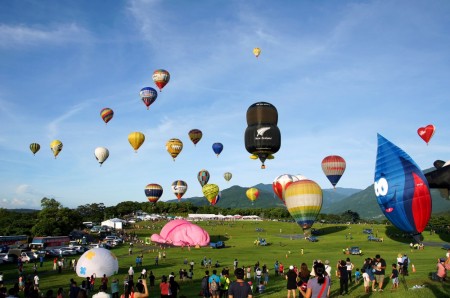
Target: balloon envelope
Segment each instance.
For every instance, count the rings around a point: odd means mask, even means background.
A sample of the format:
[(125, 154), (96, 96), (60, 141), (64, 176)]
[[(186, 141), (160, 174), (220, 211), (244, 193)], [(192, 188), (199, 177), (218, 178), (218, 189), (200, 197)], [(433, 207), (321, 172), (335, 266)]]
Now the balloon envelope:
[(188, 134), (190, 139), (193, 143), (195, 145), (201, 140), (202, 136), (202, 131), (198, 129), (191, 129)]
[(160, 90), (160, 92), (169, 81), (170, 80), (170, 76), (169, 72), (163, 69), (157, 69), (159, 70), (155, 70), (152, 76), (152, 78), (153, 80)]
[(103, 120), (105, 123), (106, 125), (113, 117), (114, 113), (112, 109), (108, 108), (104, 108), (100, 111), (100, 115)]
[(259, 190), (256, 188), (250, 188), (246, 191), (246, 195), (249, 200), (253, 202), (252, 203), (259, 197)]
[(418, 135), (428, 144), (430, 140), (433, 136), (435, 132), (435, 126), (431, 124), (428, 125), (424, 127), (420, 127), (417, 131)]
[(224, 173), (224, 178), (226, 181), (230, 181), (232, 177), (232, 173), (228, 172)]
[(219, 156), (223, 149), (223, 144), (221, 143), (214, 143), (212, 146), (212, 148), (214, 152), (217, 156)]
[(103, 147), (97, 147), (94, 152), (94, 155), (98, 162), (99, 162), (101, 166), (102, 164), (109, 156), (109, 151), (107, 148)]
[(52, 151), (55, 158), (56, 158), (58, 154), (59, 154), (63, 147), (63, 145), (61, 141), (57, 140), (53, 140), (50, 144), (50, 147)]
[(40, 145), (37, 143), (31, 143), (29, 147), (33, 154), (37, 153), (40, 149)]
[(294, 175), (284, 174), (275, 178), (272, 184), (272, 187), (274, 192), (283, 203), (285, 202), (284, 195), (285, 197), (285, 192), (287, 187), (294, 182), (300, 180)]
[(188, 188), (188, 186), (186, 182), (181, 180), (177, 180), (173, 182), (171, 187), (172, 191), (178, 199), (179, 201), (182, 197), (186, 192)]
[(180, 219), (176, 219), (170, 221), (161, 229), (160, 234), (153, 234), (150, 239), (154, 242), (162, 244), (168, 244), (176, 246), (205, 246), (209, 245), (210, 240), (210, 236), (205, 230), (198, 226), (188, 221)]
[(128, 135), (128, 140), (130, 144), (136, 152), (143, 143), (145, 140), (145, 136), (143, 133), (139, 132), (133, 132)]
[(322, 191), (319, 185), (314, 181), (306, 179), (307, 180), (301, 180), (294, 182), (288, 186), (285, 192), (285, 203), (288, 210), (291, 215), (300, 226), (305, 230), (311, 228), (321, 209), (323, 200)]
[(202, 187), (208, 183), (210, 176), (209, 172), (207, 170), (203, 169), (199, 171), (197, 178), (199, 182)]
[(183, 149), (183, 144), (181, 140), (175, 138), (171, 138), (166, 144), (166, 149), (172, 157), (175, 162), (175, 159)]
[(150, 105), (154, 102), (156, 101), (158, 95), (157, 91), (153, 88), (149, 87), (145, 87), (141, 89), (139, 94), (140, 94), (141, 99), (146, 106), (148, 111)]
[(79, 277), (89, 277), (94, 274), (98, 277), (102, 277), (104, 274), (108, 277), (117, 274), (119, 267), (117, 258), (111, 251), (104, 248), (94, 248), (85, 252), (79, 259), (76, 266), (76, 272)]
[(148, 184), (145, 188), (145, 194), (147, 197), (148, 201), (152, 203), (156, 203), (162, 195), (163, 193), (163, 188), (158, 184), (152, 183), (154, 184)]
[(257, 47), (253, 49), (253, 54), (254, 54), (256, 58), (258, 58), (261, 52), (261, 49)]
[(206, 199), (211, 203), (212, 203), (213, 199), (215, 199), (217, 196), (219, 192), (219, 187), (215, 184), (207, 184), (202, 187), (202, 191)]
[(346, 164), (345, 160), (341, 157), (337, 155), (332, 155), (324, 158), (321, 163), (322, 169), (324, 173), (333, 186), (334, 188), (342, 176), (346, 168)]
[(378, 134), (378, 144), (374, 183), (374, 188), (378, 203), (383, 213), (392, 224), (401, 230), (416, 236), (424, 230), (431, 216), (432, 204), (431, 197), (427, 181), (421, 170), (408, 154), (382, 136)]

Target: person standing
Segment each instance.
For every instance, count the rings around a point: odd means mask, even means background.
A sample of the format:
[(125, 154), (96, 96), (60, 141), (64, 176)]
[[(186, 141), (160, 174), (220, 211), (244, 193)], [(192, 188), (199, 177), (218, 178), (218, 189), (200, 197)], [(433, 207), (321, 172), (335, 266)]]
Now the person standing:
[(325, 266), (321, 263), (317, 263), (313, 268), (315, 277), (308, 280), (306, 292), (302, 290), (300, 291), (306, 298), (315, 297), (320, 298), (324, 298), (329, 297), (331, 281), (329, 276), (326, 273)]
[(219, 298), (220, 292), (220, 278), (217, 274), (217, 270), (214, 269), (212, 272), (214, 273), (209, 277), (208, 284), (209, 282), (209, 288), (211, 295), (212, 298)]
[(235, 270), (236, 270), (238, 266), (238, 261), (236, 257), (233, 263), (234, 269)]
[(115, 277), (112, 281), (111, 286), (111, 290), (112, 298), (119, 298), (119, 285), (117, 277), (116, 279)]
[(220, 297), (223, 298), (228, 298), (228, 290), (231, 280), (230, 282), (229, 275), (229, 271), (224, 269), (222, 272), (222, 274), (220, 277)]
[(252, 291), (249, 284), (248, 283), (244, 281), (244, 273), (245, 275), (244, 269), (240, 268), (237, 268), (234, 272), (236, 279), (236, 281), (231, 282), (228, 291), (228, 298), (252, 298)]
[[(374, 272), (376, 283), (378, 283), (378, 291), (382, 292), (383, 290), (383, 286), (385, 275), (386, 263), (384, 259), (379, 256), (381, 255), (377, 254), (375, 258), (375, 272)], [(402, 269), (406, 270), (404, 265), (404, 268)], [(405, 264), (405, 262), (402, 263)]]
[(201, 283), (201, 291), (203, 295), (204, 298), (208, 298), (212, 296), (211, 295), (209, 289), (209, 272), (207, 269), (205, 272), (205, 276), (202, 278)]
[(169, 297), (170, 285), (167, 281), (167, 277), (164, 275), (163, 274), (162, 279), (160, 285), (159, 284), (160, 290), (160, 297), (163, 298)]
[(350, 258), (347, 258), (346, 261), (347, 273), (349, 282), (352, 283), (352, 271), (354, 267), (353, 263), (350, 260)]
[(178, 296), (178, 292), (180, 291), (180, 287), (178, 283), (175, 280), (174, 276), (171, 276), (169, 279), (170, 292), (169, 297), (173, 298), (177, 298)]
[(100, 287), (99, 292), (93, 295), (92, 298), (111, 298), (111, 295), (107, 293), (106, 294), (106, 290), (103, 285), (101, 286)]
[(152, 271), (150, 271), (149, 277), (150, 287), (154, 287), (155, 285), (155, 277)]
[(348, 294), (348, 284), (349, 282), (347, 270), (346, 261), (342, 260), (341, 260), (338, 266), (338, 273), (340, 280), (340, 295)]
[(133, 281), (134, 275), (134, 271), (132, 266), (131, 265), (128, 271), (128, 279), (129, 281)]
[(36, 273), (34, 276), (34, 286), (37, 288), (39, 288), (39, 277)]
[(395, 264), (392, 264), (392, 272), (390, 277), (392, 281), (393, 285), (392, 286), (392, 290), (394, 290), (398, 288), (399, 282), (398, 275), (399, 277), (399, 271), (397, 269), (397, 264), (393, 263)]
[(292, 264), (289, 268), (288, 272), (286, 274), (285, 278), (287, 281), (287, 298), (290, 298), (292, 293), (292, 297), (294, 298), (296, 297), (297, 283), (296, 278), (297, 280), (297, 275), (295, 271), (294, 272), (294, 267)]

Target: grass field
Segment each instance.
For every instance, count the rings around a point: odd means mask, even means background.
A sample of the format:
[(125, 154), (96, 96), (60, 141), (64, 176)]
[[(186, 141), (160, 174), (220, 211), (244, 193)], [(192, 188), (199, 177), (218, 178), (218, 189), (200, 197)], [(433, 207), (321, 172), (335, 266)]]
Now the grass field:
[[(126, 277), (129, 266), (134, 265), (137, 254), (142, 252), (144, 256), (144, 266), (148, 271), (152, 270), (158, 280), (163, 275), (168, 275), (173, 271), (177, 277), (180, 268), (188, 269), (188, 265), (182, 264), (185, 258), (195, 261), (193, 282), (180, 282), (181, 290), (180, 294), (189, 297), (197, 297), (200, 290), (200, 281), (206, 270), (199, 265), (204, 257), (211, 258), (213, 264), (218, 260), (221, 266), (218, 272), (225, 266), (232, 268), (234, 259), (238, 258), (239, 266), (253, 266), (257, 261), (268, 266), (270, 274), (269, 284), (265, 293), (253, 295), (270, 298), (275, 297), (286, 297), (286, 282), (283, 278), (274, 276), (273, 264), (277, 260), (283, 263), (286, 269), (290, 264), (300, 266), (304, 261), (310, 269), (314, 259), (329, 260), (333, 271), (331, 297), (337, 297), (339, 293), (339, 281), (334, 275), (335, 266), (338, 260), (348, 257), (342, 253), (342, 249), (351, 246), (359, 246), (363, 252), (363, 256), (349, 256), (357, 268), (361, 267), (365, 257), (373, 257), (378, 253), (385, 259), (389, 269), (391, 264), (396, 262), (397, 253), (407, 253), (416, 269), (414, 274), (410, 269), (410, 275), (400, 279), (400, 288), (391, 293), (391, 283), (386, 279), (383, 293), (364, 294), (362, 283), (358, 285), (352, 284), (349, 289), (349, 297), (367, 297), (374, 296), (397, 297), (450, 297), (450, 282), (440, 283), (429, 279), (430, 272), (435, 272), (437, 258), (446, 256), (442, 244), (449, 242), (448, 236), (424, 233), (424, 240), (437, 246), (426, 246), (424, 250), (409, 250), (409, 239), (393, 240), (385, 233), (392, 234), (391, 228), (381, 225), (325, 225), (317, 224), (313, 227), (320, 231), (319, 242), (312, 243), (300, 238), (301, 230), (295, 223), (261, 221), (259, 222), (202, 222), (196, 223), (209, 232), (212, 242), (223, 239), (226, 243), (226, 249), (212, 249), (208, 247), (185, 249), (172, 247), (165, 249), (167, 258), (160, 261), (159, 266), (154, 266), (154, 260), (160, 249), (154, 246), (135, 245), (132, 257), (128, 255), (128, 244), (112, 250), (119, 259), (120, 270), (116, 276), (122, 282)], [(39, 268), (41, 291), (52, 289), (56, 292), (59, 287), (63, 287), (67, 293), (69, 286), (69, 280), (73, 278), (81, 283), (82, 278), (77, 277), (75, 273), (68, 269), (59, 274), (53, 271), (51, 260), (46, 260), (43, 268)], [(17, 270), (15, 265), (0, 265), (8, 288), (17, 280)], [(384, 242), (367, 242), (367, 234), (362, 233), (363, 229), (372, 227), (379, 237), (384, 237)], [(142, 239), (160, 231), (162, 224), (153, 231), (144, 224), (142, 228), (134, 230)], [(271, 244), (267, 246), (255, 246), (253, 241), (259, 237), (264, 238)], [(149, 297), (159, 297), (159, 289), (152, 288)], [(26, 273), (32, 273), (32, 264), (25, 264)], [(420, 289), (410, 289), (416, 285), (425, 285)], [(386, 275), (390, 276), (390, 270), (386, 270)], [(345, 239), (351, 233), (352, 239)], [(142, 270), (135, 268), (136, 274)]]

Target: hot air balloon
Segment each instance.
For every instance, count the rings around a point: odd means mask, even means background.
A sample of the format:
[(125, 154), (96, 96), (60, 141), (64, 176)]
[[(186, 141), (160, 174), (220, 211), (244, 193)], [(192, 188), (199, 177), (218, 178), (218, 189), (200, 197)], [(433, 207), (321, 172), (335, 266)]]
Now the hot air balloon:
[(163, 188), (158, 184), (148, 184), (145, 188), (145, 194), (147, 197), (149, 202), (154, 203), (156, 203), (162, 195), (163, 193)]
[(94, 155), (97, 160), (101, 166), (104, 161), (109, 157), (109, 151), (107, 148), (103, 147), (97, 147), (94, 152)]
[(330, 181), (334, 188), (340, 179), (344, 172), (346, 168), (346, 164), (345, 160), (341, 157), (336, 155), (330, 155), (332, 156), (328, 156), (323, 159), (321, 164), (323, 172), (324, 172), (328, 179)]
[(61, 141), (57, 140), (53, 140), (50, 144), (50, 147), (52, 151), (55, 158), (55, 160), (58, 154), (59, 154), (63, 147), (63, 145)]
[(114, 113), (112, 109), (108, 108), (104, 108), (100, 111), (100, 115), (103, 120), (105, 123), (106, 125), (113, 117)]
[(420, 127), (417, 131), (418, 135), (426, 142), (427, 146), (430, 140), (433, 136), (435, 132), (435, 126), (431, 124), (424, 127)]
[(275, 178), (272, 184), (272, 187), (274, 192), (279, 198), (284, 204), (285, 202), (284, 197), (286, 189), (290, 184), (299, 180), (296, 176), (287, 174), (283, 174)]
[(308, 232), (320, 212), (322, 205), (322, 191), (319, 185), (315, 182), (311, 180), (306, 179), (294, 182), (288, 186), (285, 192), (285, 203), (288, 210), (291, 215), (299, 225), (303, 228), (304, 232)]
[(78, 276), (84, 278), (89, 277), (93, 275), (98, 276), (104, 276), (109, 277), (118, 273), (119, 267), (118, 262), (118, 258), (109, 250), (105, 248), (92, 248), (85, 252), (79, 259), (76, 265), (76, 272)]
[(252, 202), (252, 206), (253, 204), (253, 203), (259, 196), (259, 191), (258, 189), (253, 187), (254, 188), (250, 188), (246, 191), (246, 195), (248, 199)]
[(130, 144), (136, 152), (143, 143), (145, 140), (145, 136), (143, 133), (139, 132), (133, 132), (128, 135), (128, 140)]
[(224, 178), (226, 181), (230, 181), (232, 177), (232, 173), (228, 172), (224, 173)]
[(223, 144), (221, 143), (214, 143), (212, 146), (212, 148), (214, 152), (217, 156), (218, 157), (222, 151), (223, 149)]
[(191, 129), (188, 134), (190, 139), (193, 143), (195, 145), (201, 140), (202, 136), (202, 131), (198, 129)]
[(273, 154), (279, 150), (281, 145), (281, 134), (279, 129), (277, 126), (278, 116), (276, 108), (272, 104), (265, 102), (259, 102), (250, 106), (247, 111), (247, 126), (245, 133), (245, 146), (247, 151), (252, 154), (251, 158), (257, 156), (262, 163), (261, 168), (265, 169), (265, 160), (274, 158)]
[(152, 78), (155, 83), (160, 90), (161, 92), (164, 87), (169, 81), (170, 80), (170, 76), (169, 72), (163, 69), (157, 69), (159, 70), (155, 70), (152, 76)]
[(173, 138), (166, 142), (166, 149), (172, 157), (175, 162), (175, 160), (176, 158), (182, 150), (183, 148), (183, 144), (181, 140), (174, 138)]
[(199, 171), (197, 178), (199, 182), (202, 187), (208, 183), (210, 176), (209, 172), (207, 170), (203, 169)]
[(212, 203), (213, 199), (215, 199), (217, 196), (219, 192), (219, 187), (215, 184), (207, 184), (203, 186), (202, 189), (203, 194), (207, 200), (211, 203)]
[(37, 143), (31, 143), (29, 147), (33, 154), (34, 156), (40, 149), (40, 145)]
[(212, 206), (214, 206), (218, 203), (222, 196), (221, 191), (219, 191), (218, 195), (210, 202)]
[(182, 197), (186, 192), (188, 188), (188, 186), (186, 182), (181, 180), (177, 180), (173, 182), (171, 188), (173, 192), (178, 199), (179, 200), (181, 200)]
[(417, 165), (408, 154), (382, 136), (378, 134), (378, 144), (376, 165), (375, 169), (374, 188), (378, 203), (382, 211), (389, 221), (399, 229), (407, 233), (411, 234), (416, 241), (420, 243), (420, 234), (425, 228), (431, 216), (432, 204), (428, 183), (423, 173)]
[(261, 49), (257, 47), (253, 49), (253, 54), (254, 54), (256, 58), (258, 58), (261, 52)]
[(435, 170), (425, 173), (426, 178), (430, 189), (438, 189), (442, 198), (450, 199), (450, 161), (445, 162), (441, 160), (437, 160), (433, 163)]
[(149, 87), (145, 87), (141, 89), (139, 94), (144, 104), (146, 105), (148, 111), (150, 105), (156, 100), (158, 95), (157, 91), (153, 88)]

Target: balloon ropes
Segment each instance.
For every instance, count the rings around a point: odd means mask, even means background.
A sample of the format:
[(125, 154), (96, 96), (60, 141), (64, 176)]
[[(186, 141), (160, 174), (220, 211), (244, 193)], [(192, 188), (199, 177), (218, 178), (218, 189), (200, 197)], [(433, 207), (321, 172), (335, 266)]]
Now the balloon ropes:
[(61, 141), (57, 140), (53, 140), (50, 144), (51, 151), (52, 151), (55, 158), (56, 160), (56, 158), (61, 151), (63, 147), (63, 145)]
[(31, 143), (29, 147), (31, 151), (33, 154), (34, 156), (40, 149), (40, 145), (37, 143)]
[(420, 127), (417, 131), (418, 135), (425, 141), (427, 145), (433, 136), (435, 132), (435, 126), (431, 124), (424, 127)]
[(257, 102), (248, 108), (246, 117), (248, 126), (245, 132), (245, 146), (247, 151), (252, 154), (250, 158), (255, 159), (259, 158), (262, 164), (261, 169), (265, 168), (264, 162), (268, 159), (272, 159), (274, 158), (273, 154), (279, 151), (281, 144), (281, 134), (279, 129), (277, 126), (278, 116), (277, 109), (272, 104), (265, 102)]
[(346, 168), (346, 164), (345, 160), (341, 157), (337, 155), (332, 155), (324, 158), (321, 163), (322, 169), (324, 173), (335, 189), (336, 185), (340, 179), (344, 172)]
[(100, 111), (100, 115), (102, 119), (105, 123), (106, 124), (113, 118), (114, 114), (113, 110), (109, 108), (104, 108)]
[(128, 141), (135, 151), (137, 154), (137, 151), (144, 142), (145, 140), (145, 136), (143, 133), (139, 132), (133, 132), (128, 135)]
[(413, 236), (416, 242), (420, 243), (420, 234), (425, 228), (431, 216), (432, 201), (427, 180), (421, 170), (408, 154), (382, 136), (378, 134), (378, 144), (374, 183), (374, 188), (376, 197), (381, 210), (389, 221), (399, 229)]

